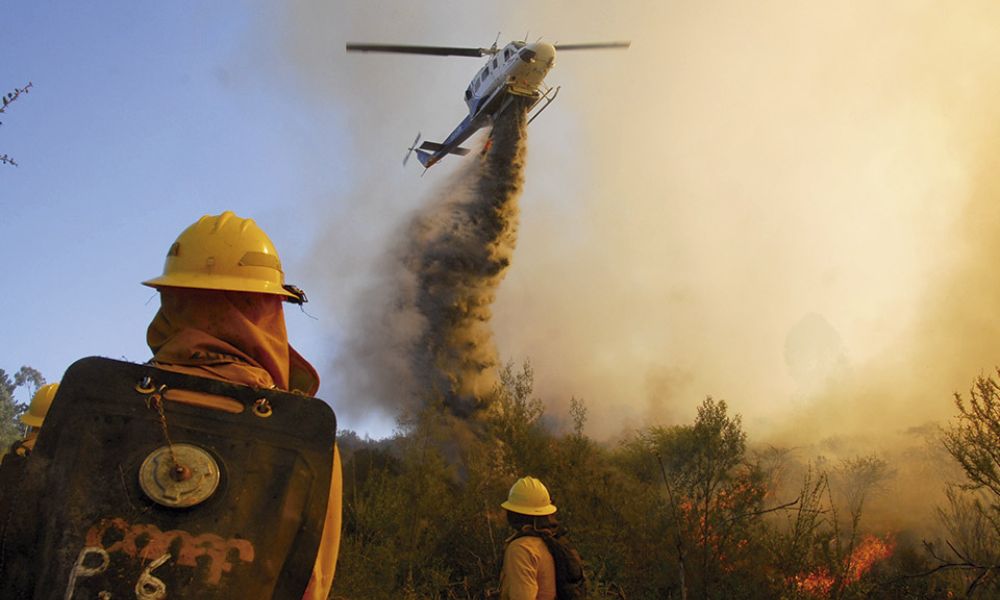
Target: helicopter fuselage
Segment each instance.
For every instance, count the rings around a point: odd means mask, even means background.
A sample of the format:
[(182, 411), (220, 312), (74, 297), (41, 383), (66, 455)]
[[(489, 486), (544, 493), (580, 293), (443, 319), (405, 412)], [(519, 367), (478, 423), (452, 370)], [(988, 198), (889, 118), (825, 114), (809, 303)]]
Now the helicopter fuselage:
[(465, 91), (465, 99), (471, 113), (476, 113), (484, 106), (484, 102), (501, 90), (517, 95), (532, 97), (541, 95), (539, 89), (545, 77), (555, 62), (555, 48), (550, 44), (541, 42), (532, 44), (520, 42), (512, 42), (496, 53), (477, 73)]
[(480, 129), (487, 126), (510, 105), (511, 95), (532, 99), (526, 107), (530, 110), (543, 96), (544, 78), (555, 63), (555, 46), (544, 42), (530, 43), (515, 41), (496, 51), (493, 55), (477, 73), (466, 89), (464, 98), (470, 112), (442, 143), (426, 142), (416, 149), (419, 161), (427, 169), (448, 154), (467, 154), (468, 150), (459, 146)]

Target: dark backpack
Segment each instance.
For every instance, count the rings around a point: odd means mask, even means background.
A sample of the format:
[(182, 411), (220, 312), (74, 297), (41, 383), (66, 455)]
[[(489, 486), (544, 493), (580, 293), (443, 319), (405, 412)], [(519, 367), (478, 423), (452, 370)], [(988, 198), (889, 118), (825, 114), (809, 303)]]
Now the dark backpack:
[[(264, 600), (301, 598), (314, 568), (329, 498), (336, 424), (332, 408), (320, 399), (269, 389), (259, 389), (98, 357), (75, 362), (66, 372), (31, 455), (26, 461), (0, 542), (0, 598), (46, 600), (148, 597), (207, 600)], [(222, 397), (239, 406), (241, 412), (226, 412), (162, 397), (177, 389)], [(173, 486), (170, 461), (189, 461), (201, 474), (182, 483), (205, 481), (213, 468), (218, 475), (214, 488)], [(168, 504), (183, 494), (203, 494), (200, 502), (185, 506)]]
[(538, 537), (543, 540), (554, 560), (556, 576), (557, 600), (585, 600), (587, 593), (587, 588), (585, 576), (583, 570), (583, 562), (579, 554), (565, 536), (562, 530), (553, 531), (542, 529), (524, 528), (514, 538), (528, 536)]

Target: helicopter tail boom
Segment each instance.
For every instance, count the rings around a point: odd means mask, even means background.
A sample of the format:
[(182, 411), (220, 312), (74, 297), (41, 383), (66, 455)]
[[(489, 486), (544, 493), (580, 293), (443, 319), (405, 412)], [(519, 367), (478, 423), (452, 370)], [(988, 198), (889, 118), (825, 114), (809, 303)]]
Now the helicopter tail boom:
[(446, 146), (440, 143), (425, 141), (420, 145), (420, 149), (435, 152), (445, 151), (449, 154), (454, 154), (464, 156), (469, 154), (470, 150), (462, 147), (454, 147), (446, 150)]
[(439, 160), (441, 157), (435, 158), (435, 154), (430, 153), (420, 149), (417, 149), (416, 152), (418, 160), (425, 169), (425, 170), (431, 166)]

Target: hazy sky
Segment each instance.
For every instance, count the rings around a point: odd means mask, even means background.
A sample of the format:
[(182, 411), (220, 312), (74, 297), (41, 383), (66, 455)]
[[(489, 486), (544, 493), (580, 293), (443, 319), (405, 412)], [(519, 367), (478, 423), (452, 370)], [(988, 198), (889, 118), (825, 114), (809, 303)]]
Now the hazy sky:
[[(288, 310), (291, 340), (325, 377), (320, 396), (334, 403), (361, 402), (335, 373), (341, 341), (392, 238), (431, 191), (450, 182), (458, 160), (449, 158), (426, 174), (399, 164), (416, 131), (441, 140), (463, 115), (462, 91), (481, 64), (475, 59), (345, 54), (346, 40), (488, 47), (496, 37), (576, 41), (632, 39), (627, 52), (561, 53), (548, 82), (564, 86), (556, 103), (531, 126), (518, 248), (494, 309), (500, 356), (536, 364), (537, 390), (559, 416), (572, 395), (589, 402), (593, 433), (611, 436), (625, 424), (686, 421), (708, 393), (731, 402), (751, 428), (778, 431), (811, 414), (877, 428), (887, 416), (916, 422), (949, 414), (949, 394), (997, 364), (999, 287), (988, 268), (998, 237), (996, 178), (1000, 6), (993, 2), (693, 2), (510, 2), (484, 8), (468, 2), (176, 2), (164, 4), (9, 1), (2, 11), (0, 85), (6, 90), (32, 81), (35, 86), (0, 118), (0, 152), (14, 156), (22, 166), (0, 168), (0, 254), (5, 260), (0, 367), (36, 366), (52, 381), (76, 358), (92, 354), (146, 360), (145, 329), (159, 302), (139, 281), (159, 273), (165, 251), (180, 230), (202, 214), (230, 209), (257, 220), (278, 246), (288, 278), (310, 292), (309, 314)], [(377, 433), (388, 431), (391, 415), (340, 424)]]

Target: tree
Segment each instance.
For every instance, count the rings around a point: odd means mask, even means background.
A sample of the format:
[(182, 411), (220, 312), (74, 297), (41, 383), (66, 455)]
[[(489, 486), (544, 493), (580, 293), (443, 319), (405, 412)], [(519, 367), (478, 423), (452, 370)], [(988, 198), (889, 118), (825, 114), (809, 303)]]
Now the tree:
[(948, 490), (949, 506), (939, 510), (939, 516), (952, 539), (945, 542), (948, 550), (940, 550), (927, 543), (927, 550), (939, 564), (935, 570), (949, 570), (965, 574), (966, 594), (970, 596), (978, 589), (985, 589), (989, 593), (996, 593), (1000, 588), (1000, 556), (992, 543), (1000, 539), (1000, 386), (993, 377), (981, 376), (975, 379), (967, 401), (959, 394), (955, 393), (955, 403), (959, 413), (955, 421), (943, 434), (943, 445), (964, 471), (967, 481)]
[[(21, 88), (16, 88), (2, 97), (2, 105), (0, 105), (0, 113), (5, 113), (9, 105), (10, 105), (19, 98), (21, 94), (27, 94), (32, 86), (32, 82), (28, 82), (28, 84)], [(3, 152), (0, 156), (0, 164), (8, 164), (13, 166), (17, 166), (17, 162), (13, 158)], [(0, 121), (0, 125), (3, 125), (2, 121)]]
[(525, 362), (518, 373), (510, 363), (499, 370), (500, 382), (492, 392), (486, 417), (487, 433), (501, 445), (499, 449), (501, 456), (498, 467), (505, 470), (510, 477), (526, 474), (544, 475), (546, 471), (546, 465), (552, 461), (549, 449), (549, 436), (542, 423), (544, 408), (540, 399), (533, 397), (534, 374), (530, 363)]
[(960, 394), (955, 393), (955, 403), (959, 413), (956, 422), (944, 432), (943, 443), (949, 453), (963, 469), (969, 481), (960, 487), (967, 490), (987, 490), (990, 494), (990, 505), (993, 510), (1000, 510), (1000, 388), (994, 378), (979, 376), (970, 391), (969, 400), (965, 401)]
[(948, 534), (948, 539), (941, 543), (925, 542), (924, 546), (936, 566), (928, 572), (942, 574), (954, 588), (964, 588), (966, 596), (973, 597), (977, 590), (994, 598), (1000, 590), (997, 574), (1000, 570), (1000, 532), (996, 518), (996, 511), (989, 507), (988, 493), (981, 490), (973, 493), (954, 486), (946, 490), (948, 504), (937, 509), (938, 517)]
[(45, 384), (45, 380), (39, 371), (28, 366), (22, 366), (12, 379), (4, 370), (0, 368), (0, 453), (4, 452), (15, 441), (21, 438), (23, 428), (19, 420), (20, 415), (27, 409), (27, 405), (15, 401), (14, 394), (19, 387), (26, 387), (29, 395), (34, 393), (39, 387)]
[(698, 598), (733, 597), (738, 572), (750, 573), (739, 566), (749, 555), (750, 530), (760, 522), (764, 489), (761, 468), (746, 457), (746, 434), (743, 430), (740, 415), (729, 416), (725, 401), (716, 401), (709, 397), (700, 405), (693, 425), (648, 428), (627, 444), (624, 452), (636, 476), (652, 484), (658, 479), (665, 488), (664, 519), (670, 523), (669, 537), (677, 574), (676, 585), (681, 598), (687, 598), (689, 590)]
[(37, 370), (29, 366), (22, 366), (14, 376), (13, 384), (15, 388), (19, 387), (26, 386), (29, 395), (33, 395), (36, 390), (47, 383), (44, 376)]
[(16, 387), (4, 371), (0, 368), (0, 453), (5, 452), (10, 445), (21, 436), (21, 428), (18, 423), (18, 418), (24, 410), (24, 406), (17, 404), (12, 396)]

